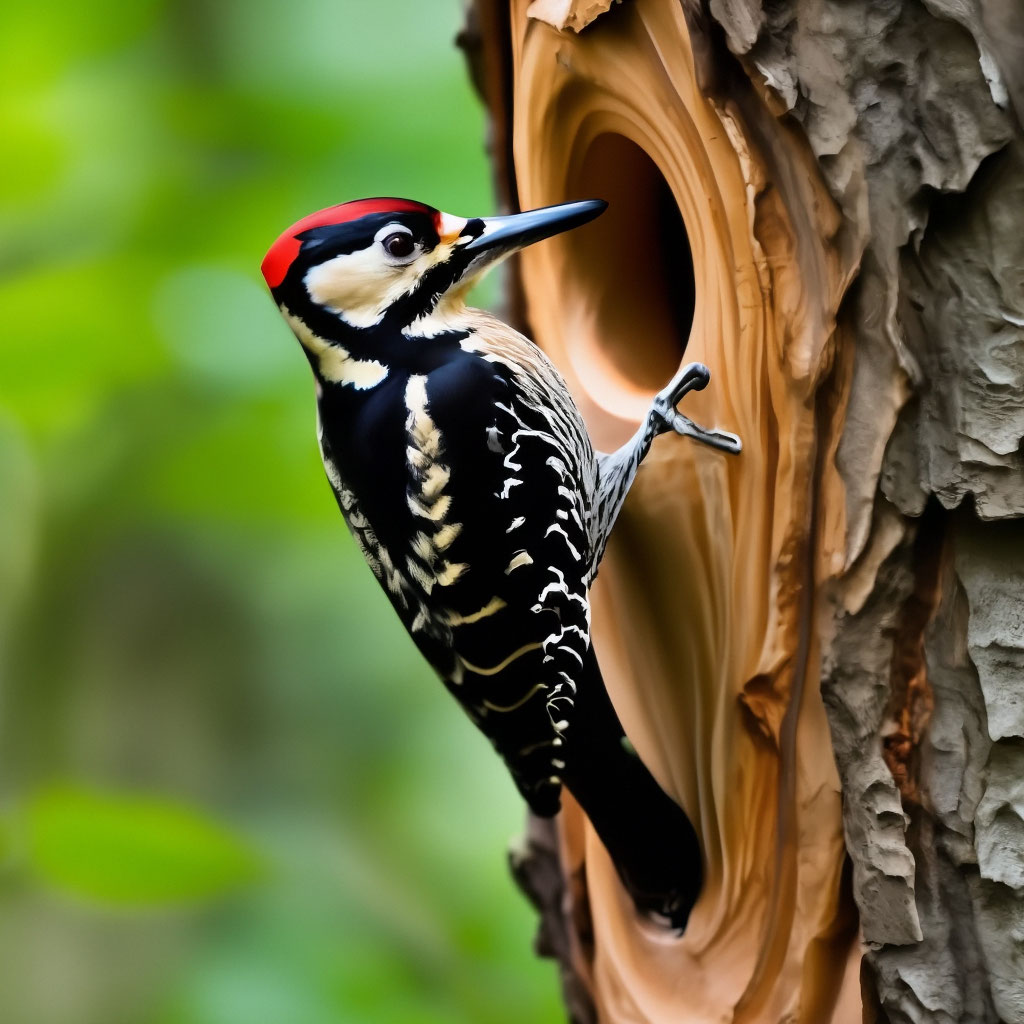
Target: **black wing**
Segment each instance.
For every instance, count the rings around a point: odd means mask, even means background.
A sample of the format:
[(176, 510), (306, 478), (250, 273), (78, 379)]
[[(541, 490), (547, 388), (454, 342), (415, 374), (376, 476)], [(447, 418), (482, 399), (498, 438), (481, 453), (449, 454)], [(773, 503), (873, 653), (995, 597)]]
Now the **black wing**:
[(420, 378), (411, 377), (406, 390), (409, 530), (404, 567), (407, 588), (396, 606), (412, 636), (453, 693), (505, 760), (520, 791), (537, 813), (547, 815), (557, 812), (562, 775), (572, 746), (570, 725), (589, 644), (589, 603), (584, 580), (587, 557), (579, 462), (590, 446), (580, 424), (576, 433), (551, 409), (531, 400), (506, 366), (468, 354)]

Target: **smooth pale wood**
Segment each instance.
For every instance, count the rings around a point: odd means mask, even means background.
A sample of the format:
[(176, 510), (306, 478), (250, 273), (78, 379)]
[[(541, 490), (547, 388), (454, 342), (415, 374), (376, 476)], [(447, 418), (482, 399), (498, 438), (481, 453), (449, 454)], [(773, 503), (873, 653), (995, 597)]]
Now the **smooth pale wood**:
[[(600, 195), (613, 204), (593, 225), (530, 249), (509, 277), (509, 313), (561, 366), (599, 444), (609, 449), (630, 435), (652, 395), (686, 359), (706, 361), (714, 381), (684, 409), (699, 421), (741, 433), (747, 449), (735, 460), (674, 437), (660, 438), (638, 479), (595, 589), (594, 636), (617, 708), (645, 762), (692, 816), (704, 844), (708, 881), (685, 936), (676, 940), (638, 921), (585, 817), (570, 803), (555, 828), (535, 819), (514, 872), (541, 911), (543, 948), (559, 959), (573, 1022), (841, 1022), (884, 1020), (1024, 1023), (1024, 709), (1024, 294), (1019, 269), (1024, 263), (1024, 9), (1014, 0), (786, 0), (622, 0), (475, 0), (470, 60), (490, 111), (498, 193), (511, 209)], [(691, 330), (685, 299), (697, 294)]]
[[(585, 864), (594, 935), (593, 994), (603, 1020), (631, 1021), (806, 1020), (859, 1021), (858, 942), (849, 894), (841, 891), (843, 848), (839, 787), (818, 686), (813, 551), (826, 566), (842, 560), (843, 491), (821, 450), (815, 398), (831, 368), (835, 307), (854, 268), (823, 241), (835, 233), (837, 212), (824, 190), (798, 161), (781, 185), (768, 188), (740, 109), (719, 109), (702, 93), (681, 5), (639, 0), (614, 9), (578, 36), (528, 17), (526, 2), (512, 3), (513, 151), (522, 209), (595, 194), (636, 210), (636, 218), (588, 227), (525, 252), (521, 269), (529, 327), (566, 375), (598, 446), (613, 447), (634, 431), (654, 391), (683, 359), (705, 361), (714, 377), (706, 392), (687, 398), (685, 411), (699, 422), (737, 431), (746, 445), (736, 460), (673, 436), (659, 439), (628, 503), (594, 590), (594, 637), (615, 705), (644, 762), (698, 824), (706, 859), (707, 882), (683, 939), (672, 938), (638, 920), (589, 824), (567, 819), (564, 851), (570, 865)], [(636, 198), (660, 173), (686, 222), (696, 272), (696, 310), (689, 338), (674, 338), (653, 292), (636, 304), (620, 287), (614, 252), (655, 231), (657, 214)], [(628, 315), (615, 323), (622, 336), (609, 339), (602, 302), (618, 304)], [(756, 125), (775, 134), (780, 152), (790, 143), (776, 122)]]

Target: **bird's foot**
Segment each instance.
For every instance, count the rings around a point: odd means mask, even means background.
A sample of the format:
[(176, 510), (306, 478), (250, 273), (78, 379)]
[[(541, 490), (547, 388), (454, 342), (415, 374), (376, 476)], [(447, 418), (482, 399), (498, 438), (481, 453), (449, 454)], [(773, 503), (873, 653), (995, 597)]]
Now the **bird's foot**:
[(653, 403), (653, 411), (663, 424), (663, 431), (672, 430), (681, 435), (690, 437), (719, 450), (738, 455), (742, 449), (741, 439), (735, 434), (722, 430), (705, 428), (695, 423), (677, 410), (676, 406), (688, 392), (705, 388), (710, 380), (710, 372), (706, 366), (700, 363), (690, 363), (683, 367), (667, 387), (656, 396)]

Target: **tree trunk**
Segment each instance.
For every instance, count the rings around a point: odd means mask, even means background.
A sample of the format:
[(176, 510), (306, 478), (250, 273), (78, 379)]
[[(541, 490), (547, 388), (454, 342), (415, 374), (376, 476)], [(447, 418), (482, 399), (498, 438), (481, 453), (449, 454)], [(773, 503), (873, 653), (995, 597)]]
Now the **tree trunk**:
[(568, 796), (557, 824), (534, 822), (514, 870), (542, 911), (541, 950), (560, 959), (572, 1018), (608, 1022), (1024, 1021), (1024, 525), (1024, 270), (1024, 8), (1015, 0), (711, 0), (710, 6), (680, 0), (475, 0), (464, 42), (492, 120), (491, 144), (500, 190), (513, 208), (600, 196), (613, 205), (596, 223), (526, 252), (509, 294), (527, 329), (563, 370), (599, 447), (608, 449), (630, 436), (653, 394), (685, 359), (708, 363), (713, 381), (684, 408), (697, 421), (740, 433), (746, 450), (735, 460), (671, 435), (658, 441), (619, 523), (594, 592), (594, 638), (613, 700), (641, 758), (694, 821), (702, 840), (707, 880), (684, 936), (675, 938), (638, 919), (592, 829)]

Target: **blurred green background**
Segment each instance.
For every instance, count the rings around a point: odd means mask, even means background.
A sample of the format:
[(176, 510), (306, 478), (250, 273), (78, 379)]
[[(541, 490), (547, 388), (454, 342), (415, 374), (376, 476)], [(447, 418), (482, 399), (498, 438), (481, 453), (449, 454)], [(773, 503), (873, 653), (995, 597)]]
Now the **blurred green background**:
[(554, 969), (530, 953), (535, 917), (507, 877), (504, 849), (521, 828), (522, 806), (497, 759), (421, 662), (345, 532), (315, 452), (313, 386), (303, 357), (266, 295), (257, 266), (276, 233), (306, 212), (359, 195), (402, 194), (469, 216), (492, 210), (482, 115), (452, 41), (462, 16), (457, 0), (298, 0), (143, 0), (4, 6), (0, 19), (0, 312), (0, 1020), (7, 1024), (276, 1024), (560, 1021)]

